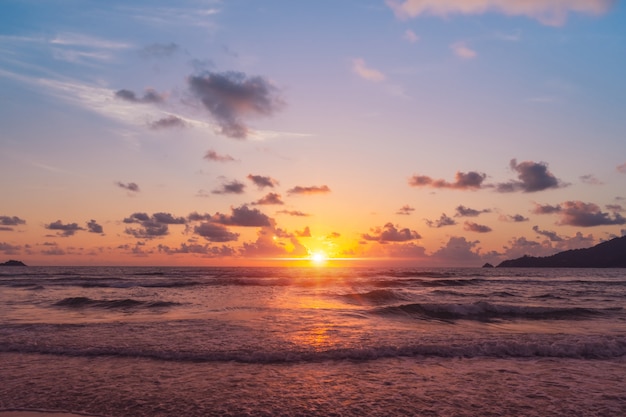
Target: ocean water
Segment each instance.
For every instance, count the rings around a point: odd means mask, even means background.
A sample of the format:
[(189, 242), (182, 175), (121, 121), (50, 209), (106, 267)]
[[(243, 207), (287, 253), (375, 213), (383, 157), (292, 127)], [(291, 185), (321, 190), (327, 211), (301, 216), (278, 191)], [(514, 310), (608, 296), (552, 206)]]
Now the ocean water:
[(339, 268), (219, 268), (9, 267), (0, 269), (0, 411), (40, 410), (112, 417), (123, 416), (626, 416), (626, 269), (499, 269)]

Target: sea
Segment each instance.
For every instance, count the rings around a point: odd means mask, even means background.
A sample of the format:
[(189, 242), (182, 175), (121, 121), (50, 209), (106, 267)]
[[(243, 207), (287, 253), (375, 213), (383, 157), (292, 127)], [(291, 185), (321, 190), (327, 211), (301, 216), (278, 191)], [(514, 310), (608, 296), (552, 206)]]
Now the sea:
[(101, 417), (156, 416), (626, 416), (626, 269), (425, 268), (307, 267), (298, 268), (136, 267), (7, 267), (0, 269), (0, 416), (24, 412), (68, 413)]

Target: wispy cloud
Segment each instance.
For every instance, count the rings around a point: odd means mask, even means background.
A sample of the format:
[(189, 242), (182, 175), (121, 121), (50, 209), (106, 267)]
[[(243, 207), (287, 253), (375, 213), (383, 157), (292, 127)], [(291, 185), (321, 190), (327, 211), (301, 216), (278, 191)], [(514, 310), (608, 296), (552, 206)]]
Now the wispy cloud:
[(331, 192), (330, 188), (326, 185), (321, 186), (305, 186), (307, 187), (300, 186), (296, 186), (288, 190), (287, 189), (287, 193), (291, 195), (304, 195), (325, 194)]
[(454, 54), (459, 57), (465, 59), (472, 59), (477, 57), (478, 55), (476, 51), (468, 46), (464, 41), (453, 43), (450, 47)]
[(419, 41), (420, 39), (421, 38), (412, 31), (413, 30), (407, 29), (404, 34), (404, 39), (411, 43), (415, 43)]
[(428, 176), (420, 175), (414, 175), (409, 180), (409, 185), (413, 187), (422, 187), (443, 188), (463, 190), (475, 190), (480, 189), (482, 184), (486, 177), (486, 174), (472, 171), (466, 173), (462, 172), (457, 172), (455, 175), (455, 179), (452, 183), (442, 179), (434, 179)]
[(368, 67), (363, 58), (356, 58), (352, 60), (352, 68), (353, 72), (363, 79), (376, 82), (383, 81), (387, 78), (383, 73), (378, 70)]
[(585, 14), (596, 15), (607, 12), (614, 3), (614, 0), (406, 0), (402, 1), (396, 0), (386, 0), (387, 4), (399, 19), (406, 19), (424, 15), (433, 15), (443, 17), (456, 14), (483, 14), (489, 12), (494, 12), (512, 16), (525, 16), (537, 20), (543, 24), (553, 26), (562, 26), (567, 20), (568, 14), (573, 12)]

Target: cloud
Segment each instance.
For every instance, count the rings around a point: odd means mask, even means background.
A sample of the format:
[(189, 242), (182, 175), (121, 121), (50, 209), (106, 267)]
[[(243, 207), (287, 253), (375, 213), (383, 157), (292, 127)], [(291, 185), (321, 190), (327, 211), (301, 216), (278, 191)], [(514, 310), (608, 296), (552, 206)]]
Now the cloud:
[(299, 217), (308, 217), (311, 215), (310, 214), (295, 210), (281, 210), (276, 212), (278, 214), (285, 214), (290, 216)]
[(276, 231), (271, 227), (265, 227), (257, 232), (257, 240), (253, 243), (244, 242), (243, 246), (240, 252), (242, 256), (251, 257), (279, 257), (283, 256), (300, 257), (308, 256), (308, 250), (299, 242), (297, 238), (293, 236), (289, 238), (289, 247), (279, 241), (275, 241)]
[(512, 181), (505, 183), (501, 183), (496, 186), (497, 192), (512, 192), (516, 191), (531, 192), (535, 192), (545, 190), (551, 188), (561, 188), (566, 186), (549, 171), (547, 166), (544, 162), (537, 163), (530, 161), (525, 161), (518, 164), (516, 159), (512, 159), (510, 162), (511, 169), (517, 172), (519, 181)]
[(426, 219), (425, 220), (426, 224), (430, 227), (436, 228), (440, 228), (446, 226), (450, 226), (455, 225), (457, 224), (455, 220), (450, 217), (449, 217), (444, 213), (443, 212), (441, 216), (437, 221), (433, 221)]
[(224, 225), (208, 222), (206, 222), (194, 227), (194, 233), (199, 235), (211, 242), (222, 242), (237, 241), (240, 234), (230, 232)]
[(250, 174), (246, 177), (250, 180), (258, 187), (261, 189), (265, 187), (269, 187), (272, 188), (277, 185), (278, 185), (278, 181), (268, 176), (254, 175)]
[(365, 61), (361, 58), (356, 58), (352, 60), (352, 68), (353, 72), (363, 79), (377, 82), (386, 80), (386, 76), (381, 72), (375, 69), (370, 68), (366, 65)]
[(220, 73), (207, 72), (202, 75), (192, 76), (188, 78), (189, 87), (192, 92), (202, 103), (221, 127), (221, 133), (230, 137), (242, 139), (247, 137), (250, 132), (248, 126), (241, 120), (250, 116), (270, 116), (283, 107), (285, 103), (280, 96), (277, 88), (271, 83), (262, 77), (258, 76), (247, 77), (244, 73), (232, 72)]
[(86, 229), (81, 227), (76, 223), (72, 223), (64, 224), (59, 220), (44, 226), (46, 229), (51, 230), (60, 231), (59, 235), (65, 237), (73, 236), (77, 231), (81, 231)]
[(445, 188), (463, 190), (473, 190), (480, 189), (483, 182), (486, 177), (486, 174), (471, 171), (467, 173), (461, 172), (456, 173), (454, 182), (448, 182), (442, 179), (436, 180), (428, 176), (418, 175), (412, 176), (409, 180), (409, 185), (413, 187), (420, 187)]
[(319, 194), (323, 194), (331, 192), (330, 188), (326, 184), (321, 186), (311, 186), (307, 187), (297, 186), (286, 191), (288, 194), (307, 195)]
[(260, 199), (254, 203), (252, 204), (257, 205), (283, 205), (284, 203), (281, 199), (281, 195), (276, 193), (268, 193), (268, 194)]
[(158, 245), (158, 251), (169, 255), (178, 254), (197, 254), (212, 258), (227, 257), (234, 256), (236, 253), (234, 249), (228, 246), (224, 245), (220, 247), (207, 244), (201, 245), (203, 244), (192, 243), (188, 244), (182, 242), (179, 248), (171, 248), (166, 245)]
[(551, 214), (560, 212), (561, 208), (559, 205), (554, 206), (550, 205), (543, 205), (536, 203), (535, 202), (535, 206), (531, 211), (532, 213), (537, 214)]
[(221, 155), (216, 152), (213, 150), (208, 150), (204, 157), (204, 159), (206, 159), (210, 161), (223, 162), (232, 162), (236, 160), (231, 156), (229, 155)]
[(298, 237), (311, 237), (311, 234), (309, 226), (307, 226), (301, 231), (296, 231), (295, 234)]
[(615, 211), (612, 218), (608, 213), (601, 212), (600, 207), (592, 203), (586, 203), (579, 201), (566, 201), (560, 205), (561, 208), (560, 213), (561, 219), (558, 224), (563, 225), (567, 225), (583, 227), (590, 227), (604, 225), (621, 225), (626, 224), (626, 219)]
[(465, 42), (457, 42), (449, 46), (456, 56), (465, 59), (472, 59), (477, 57), (477, 52), (469, 47), (467, 45)]
[(244, 193), (245, 184), (242, 183), (236, 180), (234, 180), (229, 183), (223, 184), (221, 189), (213, 190), (212, 193), (215, 194), (240, 194)]
[(21, 246), (17, 245), (12, 245), (8, 243), (4, 242), (0, 242), (0, 252), (1, 252), (6, 255), (12, 255), (19, 254), (21, 250)]
[(416, 232), (407, 228), (399, 229), (391, 223), (386, 223), (383, 227), (379, 227), (371, 229), (372, 234), (363, 234), (362, 238), (367, 241), (376, 241), (381, 243), (394, 242), (404, 242), (419, 239), (422, 237)]
[(173, 55), (180, 50), (180, 46), (172, 42), (168, 44), (154, 43), (146, 46), (140, 50), (140, 55), (144, 58), (162, 58), (169, 57)]
[(232, 213), (230, 216), (218, 213), (212, 217), (213, 221), (220, 224), (233, 226), (252, 227), (263, 227), (272, 226), (273, 221), (266, 215), (257, 209), (251, 209), (244, 205), (237, 208), (231, 208)]
[(466, 206), (460, 205), (456, 208), (457, 214), (456, 212), (455, 217), (476, 217), (483, 213), (489, 213), (492, 211), (489, 209), (477, 210), (465, 207)]
[(498, 219), (502, 221), (513, 222), (522, 222), (529, 221), (529, 218), (525, 217), (524, 216), (519, 214), (514, 214), (516, 215), (501, 215)]
[(328, 239), (335, 239), (341, 237), (341, 234), (337, 232), (331, 232), (330, 234), (325, 237)]
[(450, 265), (458, 265), (477, 264), (482, 260), (478, 249), (474, 249), (481, 242), (477, 241), (468, 241), (463, 237), (456, 237), (452, 236), (445, 245), (440, 248), (429, 257), (434, 260), (442, 262), (449, 266)]
[(412, 31), (413, 30), (407, 29), (404, 34), (404, 39), (411, 43), (415, 43), (419, 41), (421, 39)]
[(397, 18), (402, 19), (412, 18), (423, 15), (431, 15), (444, 17), (456, 14), (482, 14), (490, 12), (501, 13), (508, 16), (523, 16), (534, 19), (545, 25), (554, 26), (562, 26), (566, 21), (569, 13), (575, 12), (584, 14), (597, 15), (607, 12), (615, 2), (614, 0), (406, 0), (402, 1), (396, 0), (386, 0), (387, 4), (393, 11)]
[(169, 213), (160, 212), (155, 213), (150, 216), (147, 213), (137, 212), (122, 220), (124, 224), (139, 224), (141, 228), (126, 228), (125, 233), (141, 239), (150, 239), (165, 236), (169, 234), (169, 225), (178, 224), (186, 224), (186, 219), (182, 217), (175, 217)]
[(122, 89), (115, 92), (115, 97), (129, 102), (136, 103), (158, 103), (164, 101), (164, 96), (160, 94), (153, 89), (146, 89), (144, 93), (143, 97), (138, 97), (133, 91)]
[(492, 231), (492, 230), (489, 226), (477, 224), (477, 223), (466, 221), (464, 224), (464, 230), (473, 232), (482, 233), (487, 233)]
[(616, 167), (616, 170), (621, 173), (626, 174), (626, 163), (625, 163)]
[(591, 185), (601, 185), (604, 183), (603, 182), (596, 178), (594, 175), (588, 174), (589, 175), (584, 175), (580, 177), (580, 180), (584, 183)]
[(187, 123), (179, 117), (173, 115), (170, 115), (149, 123), (149, 127), (154, 130), (168, 129), (171, 128), (182, 128), (187, 127)]
[(125, 183), (119, 181), (115, 183), (118, 187), (125, 189), (128, 191), (136, 193), (140, 191), (139, 187), (135, 182)]
[(622, 212), (624, 211), (624, 207), (622, 205), (618, 204), (608, 204), (605, 206), (607, 210), (614, 212)]
[(396, 213), (396, 214), (403, 215), (410, 215), (416, 209), (408, 205), (403, 205)]
[(16, 216), (0, 216), (0, 231), (11, 231), (15, 230), (10, 226), (16, 226), (24, 224), (26, 224), (26, 221)]
[(91, 233), (95, 233), (102, 234), (103, 232), (103, 227), (96, 222), (96, 221), (92, 219), (88, 222), (87, 223), (87, 230)]
[(538, 234), (546, 237), (552, 242), (559, 242), (563, 240), (563, 238), (559, 237), (557, 233), (552, 231), (544, 230), (540, 230), (538, 226), (536, 225), (531, 229), (533, 230)]
[(532, 213), (539, 214), (559, 214), (560, 220), (556, 223), (559, 225), (566, 225), (584, 227), (589, 227), (605, 225), (621, 225), (626, 224), (626, 219), (614, 210), (612, 218), (609, 213), (602, 212), (599, 206), (593, 203), (585, 203), (581, 201), (567, 201), (555, 206), (545, 205), (540, 205), (535, 203), (535, 207)]

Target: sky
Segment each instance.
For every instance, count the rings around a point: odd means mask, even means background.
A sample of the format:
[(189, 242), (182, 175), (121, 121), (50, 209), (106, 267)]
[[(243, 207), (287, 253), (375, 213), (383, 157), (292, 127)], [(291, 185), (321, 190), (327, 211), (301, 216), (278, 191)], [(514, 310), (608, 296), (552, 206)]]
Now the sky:
[(310, 262), (344, 265), (479, 266), (525, 255), (546, 256), (564, 250), (587, 247), (626, 234), (626, 10), (619, 0), (373, 0), (318, 1), (186, 0), (177, 1), (1, 0), (0, 13), (0, 260), (19, 259), (30, 265), (289, 265)]

